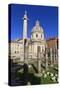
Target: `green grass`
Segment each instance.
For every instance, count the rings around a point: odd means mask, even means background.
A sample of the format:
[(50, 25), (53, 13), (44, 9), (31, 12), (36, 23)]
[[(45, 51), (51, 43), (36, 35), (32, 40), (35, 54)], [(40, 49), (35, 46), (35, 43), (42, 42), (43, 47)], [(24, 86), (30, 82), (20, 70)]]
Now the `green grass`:
[[(45, 78), (42, 76), (43, 77), (38, 77), (33, 74), (34, 73), (29, 73), (29, 83), (30, 81), (31, 85), (35, 85), (46, 84), (53, 84), (58, 82), (53, 82), (50, 77), (51, 76), (47, 76), (47, 78)], [(23, 73), (19, 73), (18, 76), (19, 78), (20, 76), (20, 81), (22, 79), (23, 75)]]
[(44, 78), (42, 75), (41, 80), (41, 84), (52, 84), (57, 82), (54, 82), (52, 81), (50, 76), (47, 76), (47, 78)]

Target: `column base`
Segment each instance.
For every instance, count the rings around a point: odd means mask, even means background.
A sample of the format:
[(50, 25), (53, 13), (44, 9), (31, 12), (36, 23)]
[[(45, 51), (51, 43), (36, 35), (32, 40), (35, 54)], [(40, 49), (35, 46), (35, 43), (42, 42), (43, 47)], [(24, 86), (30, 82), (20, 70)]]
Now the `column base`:
[(42, 75), (42, 73), (35, 73), (34, 75), (37, 77), (41, 77)]

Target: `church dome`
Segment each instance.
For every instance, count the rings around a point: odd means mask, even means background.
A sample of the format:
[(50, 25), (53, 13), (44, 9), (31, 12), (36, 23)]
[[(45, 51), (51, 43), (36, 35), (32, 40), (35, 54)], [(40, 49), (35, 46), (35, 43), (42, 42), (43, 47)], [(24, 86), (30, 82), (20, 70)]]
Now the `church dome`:
[(32, 33), (38, 32), (43, 33), (43, 29), (40, 25), (39, 21), (37, 20), (34, 27), (33, 26)]
[(44, 39), (44, 34), (43, 29), (40, 25), (39, 21), (37, 20), (34, 27), (33, 28), (31, 34), (31, 39), (37, 40), (40, 39)]

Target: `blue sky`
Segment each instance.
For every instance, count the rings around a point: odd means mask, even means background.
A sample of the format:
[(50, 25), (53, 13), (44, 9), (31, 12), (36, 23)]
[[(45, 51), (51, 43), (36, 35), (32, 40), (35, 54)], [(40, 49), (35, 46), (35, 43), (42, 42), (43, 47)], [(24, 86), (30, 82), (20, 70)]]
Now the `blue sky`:
[(44, 6), (39, 6), (35, 5), (37, 6), (33, 5), (35, 6), (31, 5), (26, 5), (14, 4), (9, 5), (11, 6), (11, 15), (10, 13), (11, 21), (11, 40), (15, 40), (20, 38), (20, 40), (23, 36), (23, 20), (22, 19), (24, 15), (25, 9), (27, 11), (27, 15), (29, 19), (28, 22), (28, 31), (27, 35), (29, 39), (31, 35), (31, 31), (33, 27), (35, 24), (36, 20), (39, 20), (41, 26), (43, 27), (44, 31), (45, 39), (48, 39), (54, 37), (58, 37), (58, 7)]

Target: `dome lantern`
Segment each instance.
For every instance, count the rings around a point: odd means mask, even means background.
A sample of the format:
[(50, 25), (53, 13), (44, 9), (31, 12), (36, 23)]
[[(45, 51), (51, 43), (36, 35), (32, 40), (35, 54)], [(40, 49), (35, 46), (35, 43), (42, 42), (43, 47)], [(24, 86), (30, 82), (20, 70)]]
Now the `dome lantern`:
[(36, 27), (37, 27), (41, 26), (39, 25), (39, 21), (37, 19), (36, 23)]

